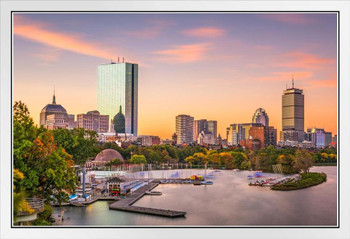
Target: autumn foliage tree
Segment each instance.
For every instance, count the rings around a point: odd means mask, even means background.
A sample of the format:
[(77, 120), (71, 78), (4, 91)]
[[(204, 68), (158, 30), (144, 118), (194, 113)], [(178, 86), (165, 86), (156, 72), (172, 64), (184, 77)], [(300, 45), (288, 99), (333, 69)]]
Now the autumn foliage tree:
[(72, 156), (67, 153), (63, 147), (57, 147), (54, 141), (53, 133), (43, 128), (35, 127), (26, 105), (20, 101), (15, 103), (14, 108), (14, 141), (13, 145), (14, 168), (23, 173), (23, 179), (19, 181), (15, 182), (17, 187), (24, 191), (29, 197), (39, 197), (45, 199), (47, 203), (55, 198), (60, 202), (68, 197), (66, 193), (74, 191), (77, 181), (74, 170), (71, 166), (74, 164)]

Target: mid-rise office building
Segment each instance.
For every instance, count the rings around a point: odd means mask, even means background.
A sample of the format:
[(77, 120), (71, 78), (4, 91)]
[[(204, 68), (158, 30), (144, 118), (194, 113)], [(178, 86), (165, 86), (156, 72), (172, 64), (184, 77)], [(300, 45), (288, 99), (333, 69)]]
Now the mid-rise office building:
[(323, 129), (319, 128), (311, 128), (307, 129), (307, 140), (312, 142), (314, 147), (321, 148), (329, 146), (332, 136), (331, 132), (327, 132)]
[(79, 128), (83, 128), (87, 130), (91, 130), (95, 131), (99, 133), (107, 133), (109, 129), (109, 115), (101, 115), (99, 111), (95, 110), (96, 111), (90, 111), (86, 113), (88, 114), (78, 114), (77, 117), (77, 124)]
[(159, 145), (160, 143), (160, 138), (157, 136), (145, 135), (140, 136), (139, 137), (141, 140), (141, 144), (142, 146), (146, 146)]
[(227, 144), (233, 146), (235, 146), (239, 144), (239, 140), (240, 141), (245, 139), (245, 128), (241, 125), (243, 124), (231, 124), (229, 128), (228, 126), (226, 129), (226, 136)]
[(122, 108), (125, 119), (125, 133), (137, 135), (138, 127), (138, 65), (133, 63), (119, 62), (120, 61), (99, 65), (98, 68), (98, 82), (97, 87), (98, 109), (101, 114), (108, 115), (111, 120), (119, 110), (120, 106)]
[(200, 120), (195, 120), (194, 123), (194, 141), (197, 141), (199, 134), (201, 134), (201, 132), (204, 132), (204, 134), (212, 134), (215, 139), (216, 139), (217, 135), (217, 121), (211, 120), (202, 119)]
[(217, 139), (217, 121), (213, 120), (209, 120), (208, 123), (207, 133), (213, 134), (212, 135), (215, 140)]
[(194, 123), (194, 141), (197, 141), (198, 137), (201, 132), (207, 133), (208, 127), (208, 121), (206, 119), (202, 119), (200, 120), (195, 120)]
[(290, 140), (291, 137), (293, 140), (296, 133), (297, 137), (297, 141), (301, 143), (304, 139), (304, 99), (303, 90), (294, 87), (294, 78), (292, 81), (292, 88), (288, 88), (283, 91), (282, 100), (282, 125), (281, 140)]
[(194, 130), (194, 118), (189, 115), (182, 115), (184, 114), (176, 116), (176, 126), (177, 144), (189, 144), (193, 143), (194, 136), (193, 138)]

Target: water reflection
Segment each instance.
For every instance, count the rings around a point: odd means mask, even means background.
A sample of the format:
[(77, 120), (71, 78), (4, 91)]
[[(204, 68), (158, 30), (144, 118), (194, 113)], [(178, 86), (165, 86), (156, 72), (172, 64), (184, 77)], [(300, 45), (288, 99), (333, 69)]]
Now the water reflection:
[[(251, 173), (247, 171), (220, 171), (212, 180), (215, 185), (205, 185), (197, 186), (181, 184), (174, 184), (160, 185), (154, 190), (163, 192), (161, 196), (145, 196), (133, 205), (140, 206), (187, 211), (186, 218), (168, 218), (109, 210), (107, 202), (99, 201), (85, 208), (71, 207), (66, 208), (64, 225), (168, 225), (229, 225), (238, 226), (245, 225), (249, 226), (260, 225), (336, 225), (337, 221), (337, 171), (336, 167), (314, 167), (311, 171), (325, 172), (328, 176), (327, 182), (317, 186), (301, 190), (284, 192), (280, 191), (273, 191), (267, 188), (248, 186), (247, 176)], [(181, 177), (188, 177), (196, 173), (204, 174), (204, 170), (177, 170)], [(174, 173), (174, 169), (169, 171), (152, 171), (153, 177), (169, 176)], [(146, 171), (144, 177), (148, 176)]]

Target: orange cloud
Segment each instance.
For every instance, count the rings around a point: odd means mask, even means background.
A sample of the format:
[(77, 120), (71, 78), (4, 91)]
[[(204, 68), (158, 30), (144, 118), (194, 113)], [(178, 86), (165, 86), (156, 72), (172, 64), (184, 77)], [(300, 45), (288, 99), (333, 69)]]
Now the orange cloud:
[(314, 23), (314, 20), (308, 17), (304, 14), (268, 14), (264, 15), (260, 15), (264, 18), (275, 21), (284, 23), (293, 24), (298, 24), (302, 25)]
[(176, 46), (172, 49), (163, 50), (154, 52), (154, 54), (157, 54), (163, 56), (165, 56), (161, 59), (164, 60), (170, 63), (184, 63), (193, 62), (201, 60), (206, 57), (206, 52), (211, 48), (210, 44), (204, 43), (200, 43), (202, 44), (198, 44), (182, 45)]
[(282, 56), (282, 61), (285, 60), (285, 62), (279, 63), (276, 65), (282, 67), (303, 68), (309, 68), (313, 69), (317, 68), (321, 68), (328, 64), (334, 64), (336, 63), (336, 59), (332, 58), (323, 58), (316, 55), (303, 52), (297, 52), (291, 52), (287, 53)]
[(69, 34), (60, 32), (56, 32), (51, 30), (46, 29), (44, 25), (29, 21), (24, 16), (15, 15), (14, 20), (14, 34), (21, 37), (37, 42), (50, 46), (86, 55), (108, 59), (116, 56), (116, 54), (113, 54), (111, 49), (108, 49), (97, 44), (86, 40), (79, 36), (73, 36)]
[(214, 38), (223, 36), (224, 34), (225, 36), (225, 30), (218, 28), (208, 27), (205, 27), (201, 28), (191, 29), (183, 31), (182, 32), (182, 33), (189, 36), (198, 37)]

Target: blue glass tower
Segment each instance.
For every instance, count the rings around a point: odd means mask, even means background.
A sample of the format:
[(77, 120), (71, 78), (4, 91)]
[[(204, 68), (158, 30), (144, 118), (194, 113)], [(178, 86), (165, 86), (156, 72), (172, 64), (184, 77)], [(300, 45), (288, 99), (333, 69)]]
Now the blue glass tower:
[(98, 65), (98, 85), (97, 89), (98, 107), (98, 111), (102, 114), (109, 115), (111, 120), (119, 111), (120, 107), (122, 107), (125, 118), (125, 133), (132, 134), (137, 136), (138, 122), (138, 65), (131, 63), (119, 63), (112, 62), (107, 64)]

